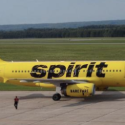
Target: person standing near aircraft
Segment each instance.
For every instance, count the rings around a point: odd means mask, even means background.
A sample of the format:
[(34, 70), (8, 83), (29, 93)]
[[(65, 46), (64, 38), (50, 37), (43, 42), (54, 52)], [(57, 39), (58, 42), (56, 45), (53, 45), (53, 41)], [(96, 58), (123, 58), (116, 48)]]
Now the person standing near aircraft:
[(16, 96), (14, 100), (14, 103), (15, 109), (18, 109), (19, 98)]

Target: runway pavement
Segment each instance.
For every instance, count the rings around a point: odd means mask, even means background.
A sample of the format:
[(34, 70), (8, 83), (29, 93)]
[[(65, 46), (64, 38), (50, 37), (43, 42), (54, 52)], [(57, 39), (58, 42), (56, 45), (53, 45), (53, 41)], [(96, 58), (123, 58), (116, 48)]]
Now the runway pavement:
[[(30, 92), (23, 92), (18, 91), (14, 92), (9, 91), (11, 92), (0, 92), (0, 125), (125, 125), (125, 92), (97, 92), (95, 96), (83, 99), (84, 98), (67, 98), (63, 97), (61, 100), (56, 102), (51, 99), (51, 96), (55, 93), (53, 92), (37, 92), (32, 91)], [(16, 110), (13, 105), (13, 100), (16, 95), (19, 96), (20, 100), (19, 104), (19, 108), (20, 109)]]

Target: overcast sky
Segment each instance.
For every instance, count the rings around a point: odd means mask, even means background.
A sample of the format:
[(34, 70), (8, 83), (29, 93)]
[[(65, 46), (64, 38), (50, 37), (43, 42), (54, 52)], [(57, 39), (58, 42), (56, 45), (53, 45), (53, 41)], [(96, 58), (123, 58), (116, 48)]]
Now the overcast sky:
[(25, 24), (44, 23), (49, 23), (68, 22), (91, 21), (110, 20), (125, 19), (125, 0), (0, 0), (0, 25), (7, 24)]

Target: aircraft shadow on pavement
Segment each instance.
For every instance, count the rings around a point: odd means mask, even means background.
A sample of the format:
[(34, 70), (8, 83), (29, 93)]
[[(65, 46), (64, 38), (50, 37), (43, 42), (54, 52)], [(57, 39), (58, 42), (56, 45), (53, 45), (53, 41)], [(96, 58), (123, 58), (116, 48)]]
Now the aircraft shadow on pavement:
[(93, 102), (93, 104), (101, 102), (110, 101), (125, 101), (125, 94), (121, 92), (117, 91), (113, 91), (109, 92), (110, 91), (107, 91), (103, 92), (101, 94), (97, 94), (93, 96), (84, 98), (78, 98), (78, 101), (75, 103), (74, 103), (64, 106), (65, 107), (77, 106), (81, 105), (92, 104)]
[(19, 98), (20, 100), (31, 99), (46, 98), (52, 98), (52, 96), (46, 96), (42, 94), (29, 94), (31, 95), (21, 96)]
[[(93, 104), (106, 101), (125, 101), (125, 94), (121, 92), (117, 91), (110, 91), (112, 92), (108, 91), (104, 91), (106, 92), (103, 92), (99, 94), (94, 95), (94, 96), (83, 98), (76, 98), (66, 97), (62, 97), (60, 101), (70, 101), (71, 99), (72, 103), (71, 104), (67, 103), (69, 104), (64, 106), (65, 107), (76, 106), (90, 104), (94, 103)], [(24, 96), (20, 96), (20, 100), (35, 99), (46, 98), (51, 99), (52, 97), (52, 95), (48, 96), (44, 95), (40, 93), (41, 94), (32, 94)], [(75, 100), (75, 103), (72, 101)]]

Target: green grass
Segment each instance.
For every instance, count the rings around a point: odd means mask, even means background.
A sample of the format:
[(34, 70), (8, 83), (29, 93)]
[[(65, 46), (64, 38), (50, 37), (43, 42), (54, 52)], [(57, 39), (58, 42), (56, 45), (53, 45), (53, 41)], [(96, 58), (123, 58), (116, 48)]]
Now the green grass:
[(125, 87), (109, 87), (108, 90), (111, 91), (125, 91)]
[[(107, 43), (125, 43), (125, 38), (91, 38), (90, 37), (89, 42), (87, 38), (82, 39), (82, 38), (76, 39), (78, 38), (70, 38), (68, 39), (22, 39), (0, 40), (0, 58), (7, 61), (34, 61), (37, 59), (41, 61), (58, 61), (78, 60), (125, 60), (125, 44), (121, 45), (109, 44), (111, 45), (105, 44), (107, 45), (102, 44), (92, 45), (69, 44), (62, 44), (64, 45), (56, 44), (35, 44), (34, 46), (34, 43), (40, 43), (38, 42), (45, 43), (88, 43), (86, 42), (93, 43)], [(42, 88), (36, 87), (27, 87), (19, 86), (4, 84), (0, 84), (0, 90), (27, 90), (31, 91), (33, 90), (40, 91), (41, 89)], [(125, 90), (125, 88), (116, 88), (119, 90)], [(17, 43), (23, 43), (21, 44), (15, 44)], [(30, 43), (28, 44), (22, 44), (24, 43)], [(115, 88), (110, 88), (110, 90), (113, 89)]]
[[(37, 87), (29, 87), (25, 86), (15, 85), (10, 84), (0, 83), (0, 91), (53, 91), (56, 89), (52, 89)], [(109, 87), (109, 89), (107, 90), (112, 91), (125, 91), (125, 87)]]
[(125, 60), (125, 44), (123, 45), (32, 45), (28, 44), (30, 45), (0, 45), (0, 58), (10, 61), (12, 60), (17, 61), (32, 61), (37, 59), (43, 61), (50, 60), (48, 61), (61, 60), (99, 60)]
[(6, 91), (4, 90), (9, 91), (52, 91), (56, 89), (52, 89), (37, 87), (31, 87), (16, 85), (8, 84), (4, 83), (0, 83), (0, 91)]

